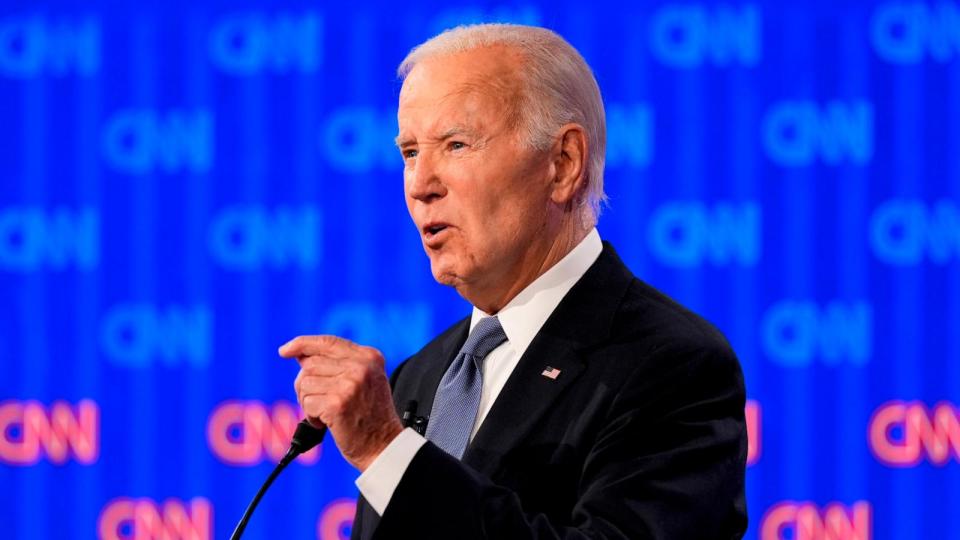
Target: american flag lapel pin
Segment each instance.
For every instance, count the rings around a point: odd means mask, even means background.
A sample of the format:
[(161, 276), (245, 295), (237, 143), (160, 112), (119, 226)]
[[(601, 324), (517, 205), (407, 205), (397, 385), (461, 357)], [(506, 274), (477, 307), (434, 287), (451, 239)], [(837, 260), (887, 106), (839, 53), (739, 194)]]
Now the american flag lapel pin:
[(556, 380), (560, 374), (562, 370), (555, 368), (548, 366), (542, 371), (541, 375), (552, 380)]

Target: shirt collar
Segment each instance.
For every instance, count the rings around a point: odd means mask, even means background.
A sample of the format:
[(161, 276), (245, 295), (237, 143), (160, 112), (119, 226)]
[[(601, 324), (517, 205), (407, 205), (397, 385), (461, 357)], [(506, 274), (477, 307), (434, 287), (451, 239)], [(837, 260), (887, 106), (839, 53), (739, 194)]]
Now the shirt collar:
[[(549, 317), (566, 294), (596, 260), (602, 252), (602, 243), (597, 229), (593, 228), (582, 241), (558, 262), (526, 287), (507, 304), (497, 315), (510, 345), (521, 356)], [(490, 316), (474, 306), (470, 324), (471, 332), (481, 318)]]

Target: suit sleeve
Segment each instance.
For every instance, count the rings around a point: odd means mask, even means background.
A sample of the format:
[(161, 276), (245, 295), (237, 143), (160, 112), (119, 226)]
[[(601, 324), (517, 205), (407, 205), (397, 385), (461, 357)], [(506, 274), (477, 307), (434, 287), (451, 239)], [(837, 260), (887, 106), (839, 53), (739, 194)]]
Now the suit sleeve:
[(443, 539), (673, 539), (739, 538), (747, 526), (743, 489), (746, 447), (743, 380), (737, 360), (727, 345), (699, 347), (680, 345), (665, 347), (637, 364), (612, 401), (580, 471), (579, 490), (569, 520), (560, 523), (542, 514), (526, 513), (517, 494), (488, 480), (429, 442), (420, 449), (401, 480), (373, 538), (380, 540), (399, 538)]

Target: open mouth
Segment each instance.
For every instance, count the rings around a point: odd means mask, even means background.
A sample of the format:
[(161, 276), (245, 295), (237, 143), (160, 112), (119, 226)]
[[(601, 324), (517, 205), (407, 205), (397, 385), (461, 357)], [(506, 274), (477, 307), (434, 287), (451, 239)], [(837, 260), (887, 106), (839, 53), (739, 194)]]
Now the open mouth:
[(432, 240), (436, 238), (444, 231), (449, 227), (446, 223), (430, 223), (423, 227), (423, 233), (426, 240)]

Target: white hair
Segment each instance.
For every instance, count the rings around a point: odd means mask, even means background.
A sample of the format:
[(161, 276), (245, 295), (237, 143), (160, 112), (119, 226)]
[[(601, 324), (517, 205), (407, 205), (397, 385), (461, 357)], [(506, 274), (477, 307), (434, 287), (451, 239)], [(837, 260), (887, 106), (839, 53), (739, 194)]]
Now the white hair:
[(544, 28), (500, 23), (461, 26), (447, 30), (412, 49), (398, 68), (398, 74), (403, 80), (420, 61), (431, 57), (442, 56), (494, 45), (504, 45), (514, 48), (521, 53), (525, 63), (517, 74), (522, 88), (517, 109), (526, 144), (541, 151), (552, 146), (556, 129), (567, 123), (579, 123), (586, 132), (588, 148), (585, 196), (588, 203), (583, 216), (588, 224), (594, 224), (606, 199), (603, 188), (603, 177), (606, 141), (605, 112), (598, 84), (590, 68), (579, 52), (555, 32)]

